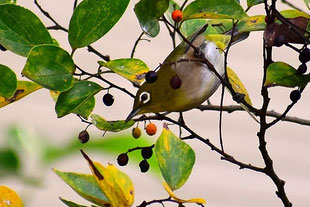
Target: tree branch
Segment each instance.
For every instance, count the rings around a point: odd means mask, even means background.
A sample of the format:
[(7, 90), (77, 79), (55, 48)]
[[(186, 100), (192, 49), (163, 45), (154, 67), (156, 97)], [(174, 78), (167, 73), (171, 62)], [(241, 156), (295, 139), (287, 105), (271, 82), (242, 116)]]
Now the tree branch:
[[(284, 115), (273, 110), (271, 110), (266, 112), (266, 116), (276, 118), (282, 121), (285, 121), (294, 123), (307, 126), (310, 126), (310, 120), (304, 119), (298, 117), (290, 116), (282, 116)], [(236, 111), (246, 111), (239, 105), (227, 105), (222, 107), (222, 111), (229, 112), (227, 113), (232, 113)], [(217, 105), (202, 105), (196, 108), (202, 111), (220, 111), (221, 109), (221, 107)]]

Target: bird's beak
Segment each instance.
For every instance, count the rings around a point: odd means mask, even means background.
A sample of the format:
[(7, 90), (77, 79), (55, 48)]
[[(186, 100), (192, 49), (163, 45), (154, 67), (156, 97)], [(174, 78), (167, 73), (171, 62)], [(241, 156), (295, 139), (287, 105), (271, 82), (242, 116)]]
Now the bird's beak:
[(137, 109), (133, 109), (128, 116), (125, 121), (125, 123), (129, 121), (140, 112), (140, 108), (135, 108)]

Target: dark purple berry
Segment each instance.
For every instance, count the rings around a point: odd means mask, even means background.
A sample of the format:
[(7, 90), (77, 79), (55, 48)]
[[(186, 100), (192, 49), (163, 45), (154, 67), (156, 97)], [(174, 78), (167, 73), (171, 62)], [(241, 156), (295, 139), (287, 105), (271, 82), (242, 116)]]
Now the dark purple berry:
[(154, 147), (146, 147), (141, 150), (141, 154), (144, 159), (148, 159), (152, 157), (153, 152), (152, 148)]
[(298, 74), (302, 74), (306, 73), (307, 69), (307, 65), (304, 63), (303, 63), (298, 67), (297, 72)]
[(148, 164), (147, 160), (142, 160), (139, 164), (140, 170), (143, 174), (144, 173), (148, 171), (150, 166), (149, 167), (149, 162)]
[(274, 43), (274, 44), (276, 47), (280, 47), (287, 42), (286, 39), (287, 38), (283, 35), (279, 35), (275, 38)]
[(123, 153), (119, 155), (117, 159), (117, 161), (120, 166), (124, 166), (127, 165), (128, 161), (129, 161), (129, 157), (128, 157), (127, 153)]
[(174, 76), (170, 79), (170, 85), (173, 89), (177, 89), (181, 87), (182, 83), (182, 81), (179, 77), (179, 76), (176, 75)]
[(151, 83), (155, 82), (156, 81), (158, 77), (156, 72), (154, 71), (148, 71), (145, 76), (145, 78), (146, 82)]
[(114, 103), (114, 99), (113, 95), (112, 95), (108, 93), (104, 95), (103, 98), (103, 102), (106, 106), (110, 106)]
[(83, 144), (88, 142), (89, 140), (89, 133), (85, 130), (84, 130), (80, 132), (78, 136), (79, 141)]
[(2, 51), (6, 51), (7, 50), (4, 46), (0, 44), (0, 50)]
[(310, 49), (306, 48), (300, 52), (299, 57), (299, 61), (302, 63), (308, 63), (306, 62), (310, 61)]
[(299, 90), (293, 90), (290, 94), (290, 98), (292, 102), (296, 102), (301, 98), (301, 94)]

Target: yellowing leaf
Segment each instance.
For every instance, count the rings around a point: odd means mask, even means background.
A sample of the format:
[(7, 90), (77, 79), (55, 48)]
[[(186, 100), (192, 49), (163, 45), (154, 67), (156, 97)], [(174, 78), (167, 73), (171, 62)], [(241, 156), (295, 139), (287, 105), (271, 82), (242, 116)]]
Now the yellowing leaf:
[(130, 58), (126, 58), (124, 59), (118, 59), (112, 60), (106, 63), (101, 61), (97, 62), (101, 65), (110, 69), (114, 72), (122, 76), (137, 85), (140, 85), (144, 79), (145, 75), (149, 70), (149, 67), (142, 61), (138, 59)]
[(235, 92), (240, 93), (245, 95), (245, 101), (250, 105), (252, 105), (251, 100), (247, 91), (245, 87), (237, 75), (231, 68), (227, 67), (227, 73), (229, 81), (231, 84)]
[(211, 35), (207, 35), (205, 36), (206, 40), (213, 41), (217, 46), (219, 48), (222, 50), (224, 50), (227, 46), (229, 43), (231, 36), (229, 35), (213, 34)]
[(17, 88), (14, 94), (11, 98), (7, 99), (3, 97), (0, 97), (0, 108), (16, 101), (33, 92), (43, 87), (31, 81), (18, 81), (17, 84)]
[(163, 182), (163, 185), (165, 189), (171, 197), (173, 199), (180, 203), (193, 203), (200, 204), (204, 204), (207, 202), (204, 199), (200, 198), (194, 198), (185, 200), (177, 197), (173, 192), (169, 186), (166, 182)]
[(16, 192), (9, 188), (5, 186), (0, 186), (0, 206), (3, 207), (23, 207), (23, 205), (22, 201)]
[(193, 166), (195, 162), (195, 154), (193, 150), (189, 145), (179, 138), (174, 135), (172, 131), (169, 130), (166, 124), (164, 124), (163, 130), (160, 136), (157, 140), (155, 146), (155, 152), (158, 164), (162, 174), (165, 180), (168, 184), (170, 188), (174, 190), (179, 188), (185, 183), (189, 176), (192, 170)]
[(112, 165), (108, 165), (107, 168), (97, 162), (93, 162), (83, 151), (81, 151), (84, 157), (88, 162), (90, 168), (97, 182), (101, 189), (109, 200), (112, 207), (129, 207), (133, 204), (134, 198), (134, 188), (132, 183), (130, 179), (126, 174), (122, 172)]

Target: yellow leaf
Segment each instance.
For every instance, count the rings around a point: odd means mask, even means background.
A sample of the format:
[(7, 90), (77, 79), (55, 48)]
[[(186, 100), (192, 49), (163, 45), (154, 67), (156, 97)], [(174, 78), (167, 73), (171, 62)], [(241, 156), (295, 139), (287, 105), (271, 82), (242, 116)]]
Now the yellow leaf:
[(200, 198), (194, 198), (186, 200), (178, 198), (173, 192), (169, 186), (166, 182), (163, 182), (163, 185), (166, 191), (167, 191), (171, 198), (175, 200), (179, 203), (193, 203), (200, 204), (204, 204), (207, 202), (204, 199)]
[(227, 74), (230, 82), (235, 92), (240, 93), (245, 95), (245, 101), (250, 105), (252, 105), (251, 100), (247, 91), (245, 87), (237, 75), (231, 68), (227, 67)]
[(84, 157), (88, 162), (90, 168), (99, 186), (111, 203), (111, 207), (129, 207), (133, 204), (134, 198), (134, 191), (132, 182), (126, 174), (120, 171), (112, 165), (108, 165), (107, 168), (97, 162), (93, 162), (83, 151), (81, 151)]
[(22, 207), (23, 205), (22, 201), (18, 195), (14, 191), (9, 188), (5, 186), (0, 186), (0, 206), (3, 207)]
[(217, 46), (219, 48), (222, 50), (221, 52), (226, 48), (230, 41), (231, 37), (230, 35), (214, 34), (210, 34), (212, 35), (207, 35), (205, 36), (206, 40), (208, 40), (214, 42)]
[(33, 92), (43, 87), (31, 81), (18, 81), (17, 84), (17, 88), (14, 95), (11, 98), (7, 99), (3, 97), (0, 96), (0, 108), (16, 101)]

